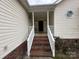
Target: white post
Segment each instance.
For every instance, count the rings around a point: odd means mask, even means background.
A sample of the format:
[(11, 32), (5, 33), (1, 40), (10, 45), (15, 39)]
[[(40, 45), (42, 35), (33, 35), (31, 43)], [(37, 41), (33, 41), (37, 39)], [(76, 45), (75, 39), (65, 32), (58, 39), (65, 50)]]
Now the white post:
[(33, 25), (34, 27), (34, 12), (32, 12), (32, 17)]
[(49, 11), (47, 11), (47, 27), (49, 24)]
[(47, 32), (48, 34), (48, 30), (49, 22), (49, 11), (47, 11)]

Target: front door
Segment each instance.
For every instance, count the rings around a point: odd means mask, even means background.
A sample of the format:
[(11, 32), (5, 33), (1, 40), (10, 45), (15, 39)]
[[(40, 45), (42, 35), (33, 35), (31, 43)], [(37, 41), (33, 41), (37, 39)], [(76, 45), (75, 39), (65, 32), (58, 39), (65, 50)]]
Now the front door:
[(39, 32), (43, 32), (43, 21), (40, 21), (38, 22)]

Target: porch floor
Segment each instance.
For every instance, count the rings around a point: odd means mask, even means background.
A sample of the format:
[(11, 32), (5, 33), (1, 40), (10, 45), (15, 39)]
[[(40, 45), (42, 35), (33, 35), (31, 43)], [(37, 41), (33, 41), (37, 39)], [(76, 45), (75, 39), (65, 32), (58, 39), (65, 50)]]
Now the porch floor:
[(40, 32), (42, 33), (36, 33), (35, 36), (47, 36), (47, 33), (46, 33)]

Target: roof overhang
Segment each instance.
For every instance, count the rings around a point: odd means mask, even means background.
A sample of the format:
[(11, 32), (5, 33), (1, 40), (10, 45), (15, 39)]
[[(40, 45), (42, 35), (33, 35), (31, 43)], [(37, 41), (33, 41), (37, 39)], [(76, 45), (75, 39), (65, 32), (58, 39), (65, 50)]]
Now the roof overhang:
[(52, 4), (48, 5), (40, 5), (30, 6), (28, 2), (26, 1), (28, 0), (19, 0), (20, 2), (24, 7), (24, 8), (28, 10), (28, 12), (32, 12), (32, 11), (36, 12), (45, 11), (49, 11), (47, 10), (52, 11), (53, 11), (56, 6), (57, 5), (62, 1), (64, 0), (59, 1), (59, 0), (56, 1)]
[(42, 5), (48, 5), (52, 4), (57, 0), (27, 0), (27, 2), (28, 2), (30, 6)]

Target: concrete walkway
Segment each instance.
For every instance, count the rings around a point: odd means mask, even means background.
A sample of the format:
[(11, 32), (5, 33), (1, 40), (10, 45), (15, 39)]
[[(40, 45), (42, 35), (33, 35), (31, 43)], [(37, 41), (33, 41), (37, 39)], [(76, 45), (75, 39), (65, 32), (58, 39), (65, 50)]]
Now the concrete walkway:
[(24, 59), (54, 59), (51, 57), (24, 57)]

